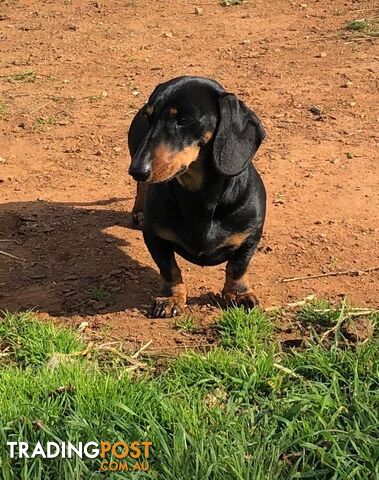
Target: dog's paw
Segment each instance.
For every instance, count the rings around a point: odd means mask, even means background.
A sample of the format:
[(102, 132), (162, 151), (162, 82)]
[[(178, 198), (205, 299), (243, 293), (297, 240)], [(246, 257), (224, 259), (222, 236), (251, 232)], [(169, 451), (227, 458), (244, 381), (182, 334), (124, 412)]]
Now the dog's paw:
[(169, 318), (174, 317), (180, 315), (184, 312), (185, 306), (177, 297), (171, 296), (173, 297), (160, 297), (156, 298), (153, 306), (152, 313), (152, 317), (159, 318)]
[(143, 222), (144, 218), (143, 212), (139, 212), (132, 215), (133, 227), (136, 229), (142, 230), (143, 226)]
[(240, 293), (232, 293), (230, 292), (222, 294), (227, 307), (237, 306), (238, 307), (242, 306), (248, 309), (251, 309), (260, 305), (259, 298), (250, 291)]

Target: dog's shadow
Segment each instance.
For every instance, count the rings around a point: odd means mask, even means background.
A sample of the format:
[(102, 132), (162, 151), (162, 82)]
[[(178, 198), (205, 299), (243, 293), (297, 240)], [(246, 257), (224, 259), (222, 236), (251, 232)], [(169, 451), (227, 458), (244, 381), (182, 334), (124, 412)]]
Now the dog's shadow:
[(116, 312), (134, 308), (146, 314), (153, 294), (159, 290), (159, 276), (157, 271), (144, 263), (148, 257), (140, 232), (132, 229), (131, 214), (125, 210), (125, 204), (119, 198), (90, 204), (55, 203), (43, 201), (6, 203), (0, 206), (0, 309), (14, 311), (31, 308), (57, 316), (78, 315), (94, 315), (99, 313)]

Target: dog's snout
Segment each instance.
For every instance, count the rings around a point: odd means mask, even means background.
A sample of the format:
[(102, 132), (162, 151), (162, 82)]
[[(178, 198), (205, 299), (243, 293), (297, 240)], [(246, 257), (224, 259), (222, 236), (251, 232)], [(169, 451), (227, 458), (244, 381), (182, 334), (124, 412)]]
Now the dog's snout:
[(137, 181), (138, 181), (142, 182), (147, 181), (151, 174), (151, 166), (149, 165), (144, 165), (136, 166), (132, 164), (129, 169), (129, 174)]

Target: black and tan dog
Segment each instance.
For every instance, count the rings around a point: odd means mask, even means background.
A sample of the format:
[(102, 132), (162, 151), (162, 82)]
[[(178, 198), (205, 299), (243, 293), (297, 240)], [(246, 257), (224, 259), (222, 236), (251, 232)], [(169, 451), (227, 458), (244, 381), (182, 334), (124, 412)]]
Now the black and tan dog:
[(129, 172), (139, 183), (133, 214), (136, 223), (141, 221), (143, 211), (143, 233), (145, 242), (160, 271), (163, 282), (162, 296), (156, 298), (152, 313), (154, 317), (171, 317), (182, 313), (186, 304), (187, 294), (180, 270), (175, 259), (175, 252), (196, 265), (207, 266), (227, 262), (225, 283), (222, 294), (228, 303), (253, 307), (258, 302), (247, 282), (246, 274), (247, 268), (261, 237), (265, 216), (266, 193), (263, 183), (251, 161), (265, 136), (265, 132), (257, 116), (240, 100), (233, 94), (226, 92), (218, 82), (206, 78), (185, 76), (173, 79), (156, 87), (148, 102), (136, 115), (130, 127), (128, 140), (132, 159)]

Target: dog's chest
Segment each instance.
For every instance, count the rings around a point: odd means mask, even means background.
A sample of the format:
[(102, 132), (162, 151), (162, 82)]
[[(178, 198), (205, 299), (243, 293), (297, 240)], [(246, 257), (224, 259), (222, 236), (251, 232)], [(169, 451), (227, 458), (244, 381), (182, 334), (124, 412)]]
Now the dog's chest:
[(222, 250), (237, 250), (250, 234), (249, 230), (239, 231), (231, 231), (218, 222), (213, 222), (208, 225), (182, 225), (176, 228), (158, 228), (157, 232), (159, 236), (179, 246), (191, 255), (201, 257), (208, 257)]

